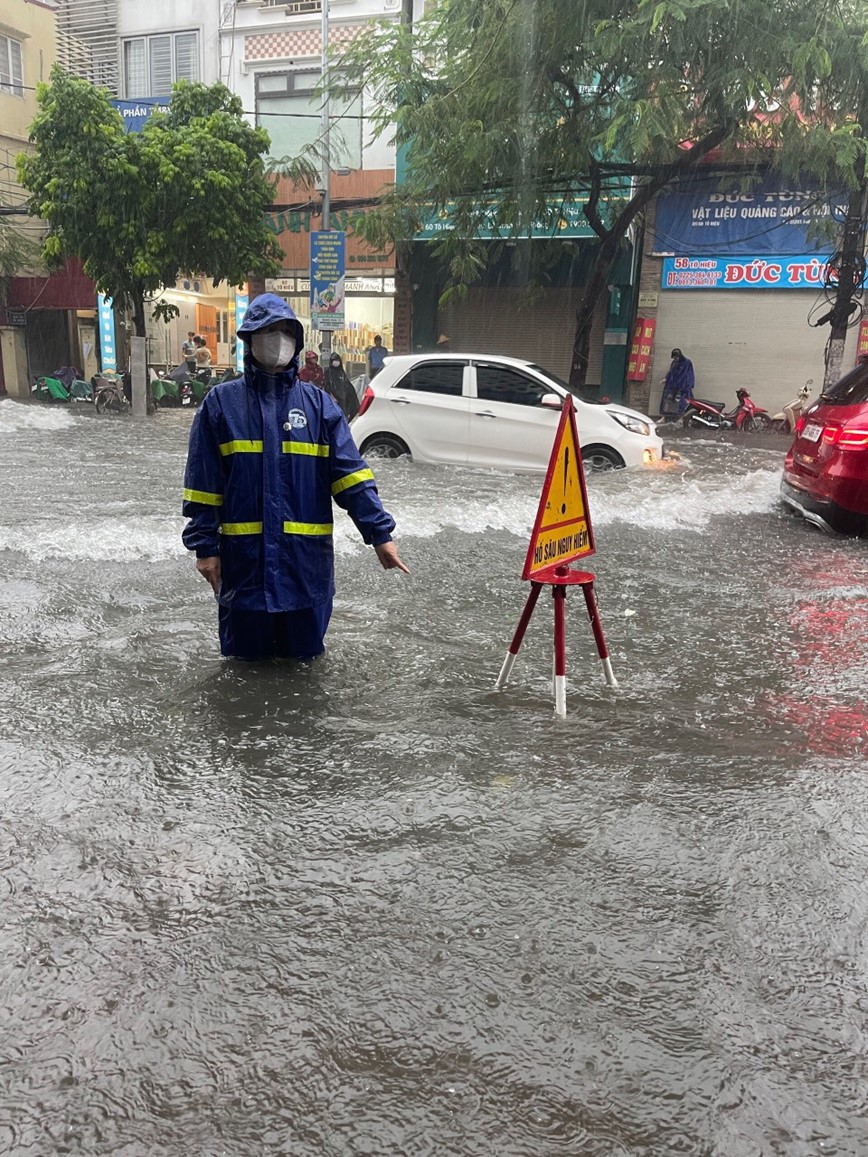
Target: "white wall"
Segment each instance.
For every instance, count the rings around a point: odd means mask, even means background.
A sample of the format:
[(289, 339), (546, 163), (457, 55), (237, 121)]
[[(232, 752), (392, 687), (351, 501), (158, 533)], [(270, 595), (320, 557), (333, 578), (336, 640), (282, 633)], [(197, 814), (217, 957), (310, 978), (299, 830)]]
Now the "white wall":
[[(255, 93), (257, 73), (319, 65), (321, 17), (316, 13), (299, 16), (282, 16), (282, 9), (261, 8), (256, 3), (241, 3), (228, 12), (221, 31), (220, 77), (240, 98), (251, 123), (255, 123)], [(399, 17), (402, 0), (329, 0), (330, 40), (339, 39), (341, 28), (357, 25), (372, 18)], [(395, 165), (395, 148), (384, 138), (374, 141), (370, 124), (367, 120), (362, 123), (362, 169), (392, 169)], [(254, 35), (266, 35), (274, 38), (274, 54), (265, 59), (246, 59), (245, 37)], [(284, 43), (303, 45), (301, 51), (288, 51), (281, 48), (281, 38)], [(371, 94), (366, 92), (363, 98), (365, 110), (370, 106)], [(417, 15), (421, 15), (424, 0), (416, 0)]]
[[(199, 34), (200, 66), (200, 78), (203, 83), (210, 84), (220, 79), (219, 34), (221, 0), (119, 0), (119, 35), (122, 40), (128, 37), (178, 31), (197, 30)], [(123, 51), (121, 47), (120, 53), (121, 75), (123, 74)]]

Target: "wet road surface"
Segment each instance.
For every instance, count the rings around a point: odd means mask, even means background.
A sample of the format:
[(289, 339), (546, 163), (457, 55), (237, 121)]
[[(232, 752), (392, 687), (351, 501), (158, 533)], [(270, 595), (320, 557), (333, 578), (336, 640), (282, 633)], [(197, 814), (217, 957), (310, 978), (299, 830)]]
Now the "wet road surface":
[(0, 1152), (32, 1155), (529, 1155), (856, 1155), (868, 1152), (868, 710), (868, 546), (825, 537), (786, 514), (777, 502), (781, 447), (681, 438), (679, 467), (591, 478), (600, 607), (620, 688), (606, 689), (577, 596), (568, 598), (568, 719), (552, 714), (550, 600), (542, 600), (506, 692), (491, 689), (526, 594), (519, 577), (541, 479), (378, 462), (381, 496), (396, 518), (410, 578), (383, 572), (338, 511), (338, 596), (325, 659), (309, 666), (239, 666), (218, 659), (214, 602), (180, 545), (179, 495), (189, 415), (164, 412), (148, 423), (0, 401), (0, 755), (3, 1015), (0, 1024)]

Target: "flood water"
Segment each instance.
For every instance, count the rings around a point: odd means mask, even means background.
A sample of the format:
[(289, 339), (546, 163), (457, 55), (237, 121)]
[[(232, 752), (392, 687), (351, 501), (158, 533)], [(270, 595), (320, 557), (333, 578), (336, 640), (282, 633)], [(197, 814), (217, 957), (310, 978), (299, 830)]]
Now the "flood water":
[(237, 665), (218, 658), (214, 601), (180, 545), (179, 495), (190, 415), (165, 412), (146, 422), (31, 406), (0, 400), (0, 864), (0, 979), (0, 1153), (36, 1155), (413, 1155), (719, 1155), (723, 1157), (868, 1153), (868, 543), (827, 538), (783, 512), (776, 497), (783, 450), (698, 440), (682, 443), (678, 468), (591, 477), (599, 602), (620, 688), (605, 687), (579, 596), (568, 597), (568, 719), (554, 717), (551, 694), (551, 599), (542, 598), (507, 691), (492, 688), (527, 590), (519, 578), (542, 480), (394, 462), (376, 464), (382, 498), (396, 519), (409, 578), (381, 571), (341, 511), (336, 539), (338, 595), (325, 658), (311, 665)]

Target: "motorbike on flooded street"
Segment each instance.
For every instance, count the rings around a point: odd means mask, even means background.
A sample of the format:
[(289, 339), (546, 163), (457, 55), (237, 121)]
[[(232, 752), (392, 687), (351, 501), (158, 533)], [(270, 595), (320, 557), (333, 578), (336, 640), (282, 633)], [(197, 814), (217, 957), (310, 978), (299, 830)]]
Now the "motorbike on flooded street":
[(725, 402), (715, 402), (703, 399), (690, 398), (681, 422), (685, 428), (735, 429), (747, 432), (757, 432), (772, 429), (772, 419), (765, 409), (754, 404), (746, 387), (736, 390), (738, 404), (732, 411), (725, 411)]
[(771, 418), (772, 428), (774, 432), (786, 435), (794, 434), (798, 420), (802, 412), (807, 408), (813, 379), (808, 379), (795, 399), (791, 400), (777, 413)]

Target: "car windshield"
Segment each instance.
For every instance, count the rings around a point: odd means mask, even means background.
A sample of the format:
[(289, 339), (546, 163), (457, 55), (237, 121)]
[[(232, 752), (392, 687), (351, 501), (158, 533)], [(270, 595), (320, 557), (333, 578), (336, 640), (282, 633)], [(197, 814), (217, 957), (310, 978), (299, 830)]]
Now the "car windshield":
[(842, 405), (850, 405), (868, 402), (868, 362), (857, 366), (821, 395), (820, 400), (829, 404)]
[(551, 371), (537, 364), (529, 363), (529, 368), (533, 370), (557, 384), (584, 402), (594, 404), (600, 404), (600, 399), (592, 396), (576, 387), (572, 386), (566, 381)]

